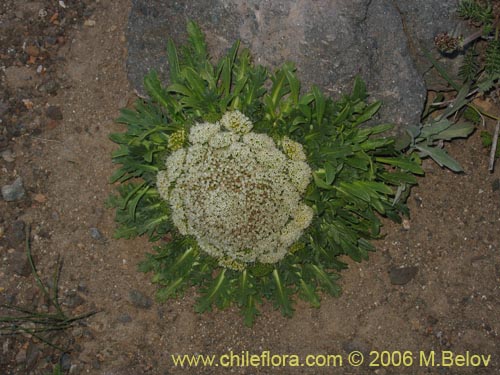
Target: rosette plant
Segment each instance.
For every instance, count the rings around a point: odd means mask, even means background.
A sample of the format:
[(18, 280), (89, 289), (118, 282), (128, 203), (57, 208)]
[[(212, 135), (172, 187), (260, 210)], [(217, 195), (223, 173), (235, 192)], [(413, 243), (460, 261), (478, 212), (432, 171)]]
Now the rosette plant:
[(127, 124), (127, 132), (110, 135), (120, 147), (113, 154), (114, 162), (121, 165), (111, 179), (119, 192), (108, 201), (116, 209), (117, 237), (128, 238), (145, 235), (156, 243), (155, 252), (147, 256), (140, 269), (154, 274), (153, 280), (159, 287), (157, 297), (161, 300), (178, 297), (189, 286), (198, 286), (199, 295), (195, 309), (200, 313), (215, 306), (222, 308), (234, 304), (240, 307), (247, 325), (252, 325), (261, 302), (271, 299), (286, 317), (293, 315), (293, 300), (296, 295), (318, 308), (322, 294), (339, 295), (338, 272), (346, 267), (345, 256), (361, 262), (374, 248), (369, 241), (380, 236), (381, 216), (397, 221), (407, 210), (404, 204), (410, 186), (416, 183), (415, 174), (423, 174), (417, 154), (405, 155), (396, 148), (394, 138), (381, 136), (391, 129), (392, 125), (365, 126), (379, 110), (380, 102), (368, 103), (364, 82), (356, 78), (351, 93), (336, 101), (324, 96), (316, 86), (303, 94), (292, 63), (286, 63), (274, 72), (253, 64), (248, 49), (240, 50), (238, 41), (216, 64), (209, 58), (203, 33), (192, 21), (188, 25), (189, 43), (178, 51), (170, 40), (167, 45), (170, 75), (168, 85), (163, 85), (154, 70), (145, 77), (143, 84), (150, 98), (138, 100), (133, 109), (123, 109), (117, 122)]

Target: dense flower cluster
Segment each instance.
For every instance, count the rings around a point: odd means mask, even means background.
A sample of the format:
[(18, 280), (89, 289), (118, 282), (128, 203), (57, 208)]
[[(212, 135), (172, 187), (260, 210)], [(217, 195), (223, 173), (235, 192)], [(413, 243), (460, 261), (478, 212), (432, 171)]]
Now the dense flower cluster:
[(170, 203), (173, 222), (181, 234), (194, 236), (202, 250), (219, 259), (221, 265), (235, 269), (242, 269), (247, 262), (274, 263), (282, 259), (301, 236), (313, 219), (313, 210), (302, 202), (302, 196), (311, 180), (311, 169), (305, 161), (305, 154), (301, 145), (287, 138), (281, 142), (283, 150), (278, 149), (272, 138), (267, 135), (250, 132), (253, 125), (249, 119), (238, 111), (227, 112), (218, 123), (194, 124), (189, 133), (190, 146), (176, 150), (166, 159), (166, 169), (158, 174), (157, 185), (160, 195)]

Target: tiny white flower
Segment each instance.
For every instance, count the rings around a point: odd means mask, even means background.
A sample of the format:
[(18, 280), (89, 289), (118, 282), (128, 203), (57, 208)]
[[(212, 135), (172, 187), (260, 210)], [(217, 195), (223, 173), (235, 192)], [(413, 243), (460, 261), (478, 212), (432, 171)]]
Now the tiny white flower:
[(301, 161), (305, 161), (306, 159), (306, 155), (304, 151), (303, 146), (299, 143), (294, 141), (287, 137), (284, 137), (282, 141), (282, 146), (283, 150), (288, 157), (292, 160)]
[(249, 118), (247, 117), (239, 111), (235, 110), (237, 111), (226, 112), (223, 116), (220, 121), (221, 125), (228, 130), (238, 134), (245, 134), (250, 132), (253, 127), (253, 125)]
[(220, 131), (220, 123), (203, 123), (201, 124), (197, 124), (192, 127), (189, 134), (189, 140), (191, 144), (200, 144), (207, 143), (212, 136)]

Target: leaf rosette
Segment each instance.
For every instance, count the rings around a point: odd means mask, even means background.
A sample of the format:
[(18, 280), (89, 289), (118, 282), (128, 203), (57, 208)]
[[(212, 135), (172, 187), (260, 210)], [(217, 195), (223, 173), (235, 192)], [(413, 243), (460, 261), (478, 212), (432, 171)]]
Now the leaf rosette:
[(380, 236), (381, 216), (400, 222), (400, 215), (406, 213), (405, 201), (411, 185), (417, 183), (414, 174), (423, 174), (418, 154), (404, 155), (395, 147), (395, 138), (382, 136), (392, 125), (363, 126), (378, 112), (380, 102), (367, 103), (366, 85), (357, 77), (351, 93), (335, 101), (326, 97), (314, 86), (303, 95), (292, 63), (286, 63), (274, 72), (253, 64), (248, 50), (239, 51), (238, 41), (215, 65), (209, 58), (203, 34), (196, 24), (188, 23), (189, 43), (178, 52), (171, 41), (167, 46), (170, 75), (169, 84), (165, 86), (154, 71), (145, 77), (144, 84), (150, 98), (138, 100), (133, 109), (123, 109), (118, 121), (127, 125), (127, 132), (110, 135), (120, 147), (113, 154), (113, 160), (122, 166), (112, 175), (111, 182), (118, 184), (118, 194), (110, 197), (109, 204), (116, 208), (117, 237), (129, 238), (144, 234), (159, 244), (140, 267), (143, 272), (154, 272), (153, 281), (159, 285), (158, 300), (178, 297), (188, 286), (197, 285), (200, 295), (195, 310), (202, 312), (217, 306), (222, 309), (234, 303), (241, 308), (247, 325), (251, 325), (258, 314), (257, 305), (266, 299), (273, 301), (286, 317), (293, 314), (293, 296), (297, 295), (318, 308), (322, 294), (339, 295), (338, 272), (347, 266), (340, 258), (346, 255), (356, 261), (365, 260), (374, 248), (369, 241)]

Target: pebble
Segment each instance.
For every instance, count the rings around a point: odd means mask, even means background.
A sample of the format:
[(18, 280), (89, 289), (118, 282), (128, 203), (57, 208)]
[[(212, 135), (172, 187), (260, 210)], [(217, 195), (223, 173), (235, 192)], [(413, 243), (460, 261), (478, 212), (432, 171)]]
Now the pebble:
[(65, 352), (66, 353), (63, 353), (60, 359), (60, 364), (61, 368), (63, 371), (67, 371), (70, 370), (71, 366), (71, 358), (70, 354)]
[(28, 345), (26, 360), (26, 364), (25, 366), (27, 370), (30, 370), (35, 366), (40, 355), (40, 350), (35, 344), (31, 343), (30, 343), (29, 347)]
[(492, 190), (495, 191), (496, 191), (500, 190), (500, 179), (496, 178), (492, 183)]
[(98, 229), (94, 227), (93, 227), (91, 228), (90, 229), (90, 234), (93, 239), (98, 240), (103, 240), (104, 237)]
[(47, 197), (45, 195), (41, 194), (35, 194), (33, 198), (36, 202), (41, 203), (45, 203), (47, 201)]
[(51, 119), (56, 120), (61, 120), (63, 119), (63, 115), (60, 108), (57, 106), (48, 106), (46, 110), (46, 116)]
[(20, 220), (15, 220), (11, 225), (9, 229), (10, 236), (12, 241), (12, 246), (14, 246), (21, 243), (24, 243), (26, 234), (25, 233), (25, 229), (26, 225), (24, 221)]
[(25, 363), (27, 356), (27, 352), (25, 348), (21, 348), (21, 349), (16, 355), (15, 359), (17, 364), (20, 364)]
[(118, 319), (119, 322), (124, 323), (128, 323), (132, 321), (132, 317), (128, 314), (126, 313), (122, 313), (124, 314), (120, 314), (117, 319)]
[(411, 281), (418, 273), (418, 267), (414, 266), (407, 267), (391, 267), (388, 272), (391, 284), (396, 285), (404, 285)]
[(40, 54), (40, 50), (37, 46), (33, 45), (30, 45), (26, 47), (25, 50), (26, 53), (31, 56), (38, 57)]
[(56, 94), (56, 93), (60, 86), (59, 85), (55, 80), (50, 80), (41, 84), (38, 89), (41, 93), (42, 92), (50, 94)]
[(366, 342), (356, 338), (351, 341), (349, 341), (342, 343), (342, 349), (348, 353), (355, 351), (357, 351), (361, 352), (366, 355), (368, 355), (370, 350), (371, 345), (370, 345)]
[(9, 108), (9, 105), (5, 102), (1, 100), (0, 101), (0, 116), (1, 116), (5, 113), (6, 113)]
[(66, 298), (64, 302), (64, 305), (68, 306), (70, 308), (74, 308), (83, 304), (86, 301), (79, 294), (74, 291), (71, 291), (66, 294)]
[(5, 150), (1, 153), (2, 158), (6, 161), (6, 162), (11, 163), (15, 161), (15, 156), (13, 152), (9, 149)]
[(4, 200), (7, 201), (14, 201), (22, 199), (25, 195), (25, 192), (21, 177), (18, 177), (14, 182), (14, 183), (10, 185), (6, 185), (1, 188), (2, 195)]
[(151, 308), (152, 304), (152, 299), (145, 295), (141, 292), (137, 290), (133, 290), (129, 292), (129, 299), (132, 304), (136, 307), (144, 309), (148, 309)]
[(31, 267), (29, 263), (28, 259), (24, 251), (15, 251), (9, 258), (8, 269), (9, 273), (14, 274), (25, 277), (31, 275)]
[(96, 21), (94, 20), (89, 19), (84, 21), (84, 26), (90, 27), (94, 27), (96, 25)]

